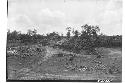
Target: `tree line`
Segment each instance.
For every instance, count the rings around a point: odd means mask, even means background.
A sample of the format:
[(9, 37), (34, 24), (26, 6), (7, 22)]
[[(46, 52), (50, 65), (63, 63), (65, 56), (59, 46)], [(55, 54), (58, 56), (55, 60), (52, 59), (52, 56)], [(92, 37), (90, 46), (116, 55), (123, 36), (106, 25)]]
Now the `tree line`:
[[(8, 30), (7, 35), (7, 44), (11, 43), (15, 43), (32, 44), (37, 44), (39, 43), (45, 46), (47, 45), (51, 45), (53, 42), (54, 46), (56, 44), (58, 47), (69, 50), (76, 52), (79, 52), (81, 50), (86, 50), (93, 51), (94, 48), (99, 47), (121, 47), (122, 45), (122, 37), (121, 35), (117, 35), (109, 36), (102, 34), (100, 34), (100, 30), (99, 26), (95, 26), (86, 24), (82, 26), (81, 25), (82, 31), (75, 30), (71, 27), (68, 27), (66, 28), (67, 32), (66, 36), (61, 35), (60, 36), (58, 32), (55, 32), (49, 33), (45, 35), (38, 34), (36, 29), (32, 30), (28, 30), (26, 34), (19, 32), (21, 31), (15, 31), (17, 30), (10, 32), (10, 30)], [(62, 43), (61, 45), (58, 45), (55, 43), (64, 39), (68, 40), (63, 42)], [(70, 34), (72, 33), (73, 35)]]

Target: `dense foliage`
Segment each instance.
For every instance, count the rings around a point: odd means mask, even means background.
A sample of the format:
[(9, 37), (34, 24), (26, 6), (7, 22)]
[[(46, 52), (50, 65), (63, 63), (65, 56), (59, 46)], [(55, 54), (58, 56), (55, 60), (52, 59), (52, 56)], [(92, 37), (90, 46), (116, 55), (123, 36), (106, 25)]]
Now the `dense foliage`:
[[(80, 32), (77, 30), (75, 30), (70, 27), (68, 27), (66, 28), (67, 32), (66, 36), (60, 35), (56, 32), (54, 32), (44, 35), (37, 34), (37, 30), (36, 29), (32, 30), (28, 30), (26, 34), (24, 34), (15, 30), (15, 31), (10, 32), (10, 30), (8, 30), (7, 35), (7, 43), (18, 43), (23, 44), (21, 43), (26, 44), (37, 44), (39, 43), (45, 46), (47, 45), (51, 45), (53, 46), (55, 45), (66, 50), (77, 52), (80, 52), (82, 50), (87, 50), (92, 51), (95, 49), (93, 48), (100, 47), (121, 47), (122, 45), (122, 36), (120, 35), (111, 36), (107, 36), (102, 34), (100, 34), (100, 30), (99, 26), (94, 26), (86, 24), (82, 26), (81, 25), (82, 31)], [(61, 44), (56, 43), (65, 39), (66, 41), (61, 42)], [(71, 34), (71, 30), (73, 34), (72, 36)]]
[[(69, 40), (68, 42), (64, 42), (61, 46), (62, 47), (65, 49), (70, 50), (75, 52), (79, 52), (78, 53), (82, 50), (86, 50), (89, 52), (87, 53), (93, 52), (93, 53), (95, 52), (95, 48), (98, 47), (121, 47), (122, 45), (122, 36), (117, 35), (115, 36), (107, 36), (102, 34), (98, 34), (100, 33), (100, 28), (97, 26), (93, 26), (85, 24), (86, 25), (81, 26), (82, 30), (81, 32), (77, 32), (79, 31), (77, 30), (74, 31), (73, 29), (73, 33), (74, 35), (67, 40)], [(71, 31), (66, 32), (68, 33)]]

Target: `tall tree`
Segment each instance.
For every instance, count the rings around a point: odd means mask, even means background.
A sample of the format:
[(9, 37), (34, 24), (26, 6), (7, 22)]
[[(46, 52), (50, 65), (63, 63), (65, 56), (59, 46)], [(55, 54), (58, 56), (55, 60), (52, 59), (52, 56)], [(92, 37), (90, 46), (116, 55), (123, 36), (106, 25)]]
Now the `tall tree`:
[(68, 31), (67, 34), (67, 38), (69, 39), (71, 35), (71, 27), (67, 27), (66, 30)]
[(33, 30), (29, 29), (27, 33), (27, 34), (31, 36), (36, 35), (37, 31), (36, 29)]
[(79, 34), (78, 30), (75, 30), (74, 32), (74, 36), (76, 39), (79, 35)]
[(93, 26), (86, 24), (82, 26), (81, 25), (82, 31), (80, 38), (81, 42), (80, 40), (81, 46), (83, 49), (93, 49), (95, 45), (96, 39), (97, 41), (98, 33), (100, 30), (98, 26)]

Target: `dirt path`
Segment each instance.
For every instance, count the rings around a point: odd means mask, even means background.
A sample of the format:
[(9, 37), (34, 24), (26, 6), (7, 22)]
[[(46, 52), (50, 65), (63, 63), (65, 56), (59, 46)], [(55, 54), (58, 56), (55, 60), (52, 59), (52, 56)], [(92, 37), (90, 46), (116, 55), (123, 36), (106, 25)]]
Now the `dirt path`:
[(49, 58), (53, 56), (53, 55), (58, 53), (58, 51), (57, 50), (47, 46), (45, 47), (46, 49), (46, 57), (45, 55), (43, 61), (45, 61)]
[(122, 52), (118, 50), (113, 50), (109, 49), (110, 51), (109, 55), (117, 54), (122, 55)]
[(44, 61), (45, 61), (56, 54), (62, 53), (67, 55), (70, 54), (77, 56), (84, 56), (84, 57), (88, 56), (89, 57), (91, 55), (85, 55), (77, 54), (72, 52), (61, 50), (63, 49), (57, 49), (59, 48), (55, 49), (51, 47), (46, 46), (45, 49), (46, 47), (46, 56), (44, 57)]
[(111, 52), (107, 55), (109, 55), (113, 58), (121, 58), (122, 56), (122, 51), (115, 49), (107, 49)]

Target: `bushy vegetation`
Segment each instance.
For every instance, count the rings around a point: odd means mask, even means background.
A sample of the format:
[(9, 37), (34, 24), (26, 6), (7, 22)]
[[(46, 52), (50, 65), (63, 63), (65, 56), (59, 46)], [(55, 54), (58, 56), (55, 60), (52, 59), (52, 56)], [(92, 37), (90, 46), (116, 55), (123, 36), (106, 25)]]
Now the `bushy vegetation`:
[(122, 45), (122, 38), (121, 34), (119, 37), (119, 35), (113, 36), (107, 36), (102, 34), (98, 34), (100, 33), (100, 29), (99, 26), (93, 26), (85, 24), (86, 25), (81, 26), (82, 30), (81, 32), (78, 32), (78, 30), (73, 31), (74, 36), (73, 34), (73, 36), (69, 36), (70, 30), (68, 30), (67, 35), (68, 41), (63, 43), (61, 46), (62, 47), (65, 49), (73, 51), (77, 53), (78, 51), (78, 53), (82, 50), (86, 50), (87, 52), (91, 54), (92, 53), (96, 53), (95, 50), (96, 47), (121, 47)]
[[(100, 35), (100, 30), (99, 26), (94, 26), (86, 24), (82, 26), (81, 25), (82, 31), (80, 32), (77, 30), (72, 29), (74, 28), (68, 27), (66, 28), (67, 32), (66, 36), (60, 35), (56, 32), (54, 32), (44, 35), (37, 34), (37, 30), (36, 29), (32, 30), (28, 30), (27, 33), (28, 34), (24, 34), (19, 31), (15, 31), (17, 30), (10, 32), (8, 29), (7, 36), (7, 43), (16, 43), (28, 45), (29, 44), (37, 44), (39, 43), (43, 45), (44, 46), (50, 45), (51, 46), (59, 46), (57, 47), (62, 48), (66, 50), (71, 51), (78, 53), (82, 50), (86, 50), (87, 52), (91, 54), (91, 52), (95, 53), (95, 48), (98, 47), (121, 47), (122, 45), (122, 36), (120, 35), (112, 36), (108, 36), (101, 34)], [(66, 41), (61, 42), (61, 44), (56, 43), (64, 39), (68, 40)], [(71, 35), (71, 30), (72, 32), (73, 35)]]

